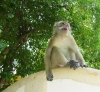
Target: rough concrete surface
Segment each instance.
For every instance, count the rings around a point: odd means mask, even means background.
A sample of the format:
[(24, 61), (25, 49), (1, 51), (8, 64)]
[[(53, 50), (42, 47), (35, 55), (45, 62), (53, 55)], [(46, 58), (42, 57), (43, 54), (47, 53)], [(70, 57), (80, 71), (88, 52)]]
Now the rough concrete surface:
[(79, 68), (75, 70), (68, 68), (56, 68), (58, 69), (53, 69), (53, 73), (54, 77), (53, 81), (47, 81), (46, 78), (45, 71), (38, 72), (34, 74), (28, 76), (20, 80), (13, 84), (2, 92), (100, 92), (100, 70), (98, 70), (90, 68)]

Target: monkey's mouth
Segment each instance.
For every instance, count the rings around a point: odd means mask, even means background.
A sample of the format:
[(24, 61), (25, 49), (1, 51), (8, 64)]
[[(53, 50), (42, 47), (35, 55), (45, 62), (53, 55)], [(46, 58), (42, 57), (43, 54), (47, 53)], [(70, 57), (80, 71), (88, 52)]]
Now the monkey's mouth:
[(67, 27), (63, 28), (61, 29), (63, 30), (67, 30)]

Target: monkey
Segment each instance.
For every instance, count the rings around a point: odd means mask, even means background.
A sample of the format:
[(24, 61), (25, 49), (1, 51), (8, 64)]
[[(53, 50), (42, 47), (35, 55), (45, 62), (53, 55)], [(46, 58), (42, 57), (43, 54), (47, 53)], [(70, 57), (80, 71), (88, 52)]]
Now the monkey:
[(74, 69), (74, 70), (79, 67), (81, 66), (82, 67), (87, 67), (87, 64), (86, 64), (84, 59), (80, 51), (79, 50), (78, 45), (76, 43), (74, 38), (71, 33), (72, 33), (72, 31), (69, 23), (65, 21), (60, 21), (55, 23), (53, 28), (54, 32), (53, 36), (50, 39), (47, 47), (45, 53), (44, 60), (46, 72), (46, 75), (47, 81), (52, 81), (53, 79), (52, 69), (55, 68), (62, 67), (71, 66), (69, 67)]

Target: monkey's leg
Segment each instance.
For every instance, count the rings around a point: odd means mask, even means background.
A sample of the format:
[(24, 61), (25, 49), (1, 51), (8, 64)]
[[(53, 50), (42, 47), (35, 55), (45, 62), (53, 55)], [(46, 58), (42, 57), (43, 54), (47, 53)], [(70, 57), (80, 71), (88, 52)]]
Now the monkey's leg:
[(53, 79), (53, 75), (51, 69), (51, 63), (50, 56), (51, 52), (50, 54), (46, 54), (44, 58), (45, 67), (46, 71), (46, 77), (48, 81), (52, 81)]
[(51, 60), (50, 62), (49, 60), (45, 62), (46, 73), (46, 77), (48, 81), (52, 81), (53, 79), (53, 75), (51, 69)]
[(50, 61), (46, 60), (45, 59), (46, 63), (45, 61), (46, 67), (46, 73), (47, 79), (48, 81), (52, 81), (53, 79), (53, 75), (51, 69), (52, 68), (56, 68), (60, 65), (66, 66), (66, 65), (68, 61), (64, 55), (58, 48), (54, 46), (51, 51), (50, 56)]
[(63, 53), (59, 50), (59, 47), (58, 49), (55, 45), (52, 49), (51, 54), (51, 66), (52, 68), (56, 68), (60, 66), (66, 66), (66, 65), (68, 62), (67, 58), (65, 57)]
[(69, 50), (70, 56), (70, 60), (76, 60), (76, 58), (75, 53), (71, 50)]
[(76, 58), (76, 57), (75, 53), (71, 50), (69, 51), (70, 53), (70, 60), (67, 64), (67, 66), (71, 66), (69, 67), (74, 69), (74, 70), (79, 67), (80, 67), (80, 63), (79, 62)]

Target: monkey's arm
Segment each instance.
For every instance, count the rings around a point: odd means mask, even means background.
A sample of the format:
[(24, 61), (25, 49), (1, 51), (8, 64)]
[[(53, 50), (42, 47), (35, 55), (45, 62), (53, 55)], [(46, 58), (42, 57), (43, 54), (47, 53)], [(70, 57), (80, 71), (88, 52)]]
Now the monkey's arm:
[(71, 42), (70, 46), (70, 50), (71, 48), (74, 52), (78, 61), (80, 62), (80, 66), (84, 67), (88, 67), (87, 66), (85, 63), (85, 61), (81, 53), (80, 52), (78, 47), (73, 37), (69, 40), (72, 40), (69, 42)]

